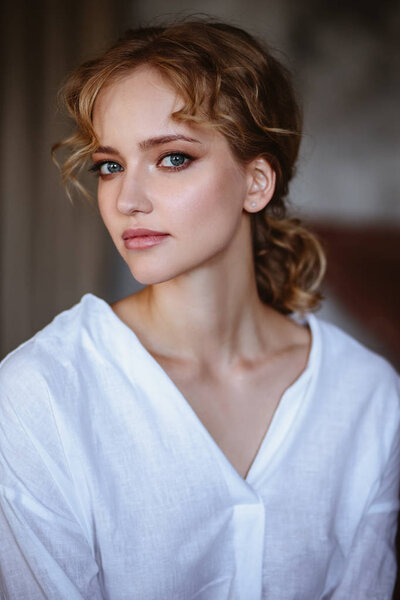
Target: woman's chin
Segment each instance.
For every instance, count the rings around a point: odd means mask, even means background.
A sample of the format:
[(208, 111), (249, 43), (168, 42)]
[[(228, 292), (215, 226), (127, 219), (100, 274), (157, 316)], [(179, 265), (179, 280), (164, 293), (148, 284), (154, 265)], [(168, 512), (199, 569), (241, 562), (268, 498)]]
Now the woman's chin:
[(162, 272), (153, 272), (149, 270), (145, 271), (141, 271), (136, 269), (130, 269), (132, 275), (135, 280), (139, 283), (143, 285), (153, 285), (163, 283), (172, 279), (178, 274)]

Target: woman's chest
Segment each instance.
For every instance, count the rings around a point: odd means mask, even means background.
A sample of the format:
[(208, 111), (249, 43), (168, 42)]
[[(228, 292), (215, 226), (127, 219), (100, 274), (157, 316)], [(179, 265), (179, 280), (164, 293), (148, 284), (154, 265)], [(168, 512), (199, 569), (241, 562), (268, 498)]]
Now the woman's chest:
[(245, 478), (254, 460), (261, 443), (266, 434), (279, 401), (279, 395), (270, 393), (263, 387), (248, 387), (244, 389), (240, 389), (228, 383), (221, 385), (208, 381), (195, 381), (189, 382), (177, 379), (175, 380), (186, 401), (208, 433), (241, 477)]
[(241, 477), (245, 478), (267, 433), (284, 391), (296, 376), (297, 372), (290, 373), (274, 372), (269, 369), (260, 369), (235, 376), (215, 377), (211, 373), (193, 369), (183, 368), (168, 361), (157, 359), (165, 372), (181, 393), (181, 399), (194, 414), (195, 418), (205, 429)]

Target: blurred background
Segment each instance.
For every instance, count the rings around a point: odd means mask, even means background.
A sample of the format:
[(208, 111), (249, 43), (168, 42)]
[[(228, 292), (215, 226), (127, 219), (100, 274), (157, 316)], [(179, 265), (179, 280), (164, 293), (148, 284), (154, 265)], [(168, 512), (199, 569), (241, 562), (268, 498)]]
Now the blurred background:
[(16, 0), (3, 4), (1, 18), (2, 65), (0, 107), (1, 130), (0, 149), (0, 236), (0, 297), (1, 357), (48, 323), (58, 313), (78, 302), (84, 293), (91, 292), (111, 302), (138, 288), (110, 243), (95, 206), (77, 198), (72, 205), (66, 198), (50, 156), (50, 146), (70, 132), (70, 122), (57, 107), (57, 90), (71, 69), (104, 49), (128, 27), (160, 22), (191, 14), (206, 13), (238, 25), (267, 40), (293, 72), (305, 114), (305, 132), (298, 172), (291, 189), (292, 210), (310, 223), (320, 235), (328, 252), (329, 266), (321, 317), (336, 323), (371, 348), (387, 356), (398, 368), (400, 364), (400, 197), (400, 85), (400, 4), (394, 0), (341, 0), (333, 1), (301, 0), (202, 0), (138, 1), (130, 0)]

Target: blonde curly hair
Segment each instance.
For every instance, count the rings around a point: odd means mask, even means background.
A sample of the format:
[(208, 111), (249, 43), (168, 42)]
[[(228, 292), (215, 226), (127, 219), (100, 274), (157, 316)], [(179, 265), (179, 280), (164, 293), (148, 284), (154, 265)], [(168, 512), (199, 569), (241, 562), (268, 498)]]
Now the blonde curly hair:
[(144, 63), (154, 68), (172, 84), (184, 101), (183, 107), (172, 115), (173, 119), (190, 121), (214, 127), (225, 136), (234, 155), (240, 163), (245, 164), (257, 157), (264, 157), (276, 172), (276, 188), (271, 202), (261, 211), (250, 215), (251, 220), (254, 263), (258, 292), (262, 301), (284, 314), (295, 312), (303, 313), (318, 306), (321, 296), (319, 289), (325, 270), (325, 256), (320, 244), (314, 235), (303, 227), (299, 219), (287, 218), (285, 200), (293, 174), (301, 140), (302, 118), (287, 69), (274, 57), (268, 48), (243, 30), (227, 24), (208, 21), (187, 21), (164, 26), (141, 28), (127, 31), (124, 37), (99, 57), (84, 63), (68, 79), (62, 91), (62, 97), (77, 126), (72, 136), (53, 146), (53, 153), (62, 146), (70, 154), (61, 167), (63, 184), (71, 183), (86, 195), (86, 191), (79, 181), (79, 173), (98, 145), (92, 123), (94, 105), (101, 89)]

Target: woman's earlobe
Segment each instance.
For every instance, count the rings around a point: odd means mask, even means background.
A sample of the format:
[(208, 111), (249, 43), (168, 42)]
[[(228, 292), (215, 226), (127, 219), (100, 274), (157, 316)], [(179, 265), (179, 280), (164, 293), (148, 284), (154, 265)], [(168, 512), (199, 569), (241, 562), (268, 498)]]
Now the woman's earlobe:
[(250, 181), (249, 188), (244, 207), (249, 212), (254, 213), (263, 209), (269, 202), (272, 198), (275, 190), (276, 179), (276, 175), (270, 164), (264, 158), (258, 158), (248, 165)]

